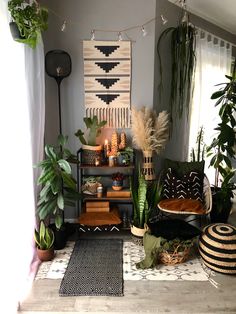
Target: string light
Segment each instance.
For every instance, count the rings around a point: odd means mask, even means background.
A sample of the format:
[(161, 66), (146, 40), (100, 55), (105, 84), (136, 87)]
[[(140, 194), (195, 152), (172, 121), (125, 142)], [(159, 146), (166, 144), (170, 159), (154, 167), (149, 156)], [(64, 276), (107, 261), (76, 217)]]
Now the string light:
[(64, 20), (62, 26), (61, 25), (61, 30), (63, 33), (66, 29), (66, 24), (67, 24), (66, 20)]
[[(114, 33), (118, 34), (118, 39), (119, 41), (123, 40), (122, 35), (123, 34), (130, 40), (131, 40), (127, 33), (129, 31), (136, 29), (141, 29), (142, 35), (144, 38), (147, 34), (147, 31), (145, 27), (147, 25), (156, 20), (158, 18), (154, 17), (156, 18), (152, 18), (144, 23), (140, 25), (137, 25), (133, 26), (123, 29), (110, 30), (104, 29), (92, 29), (91, 32), (91, 40), (95, 40), (95, 32), (101, 32)], [(65, 31), (68, 24), (74, 25), (78, 25), (80, 23), (76, 22), (72, 22), (67, 19), (66, 19), (61, 16), (56, 12), (48, 8), (48, 11), (55, 15), (56, 16), (61, 20), (63, 21), (61, 28), (62, 33), (63, 32)], [(168, 20), (165, 16), (161, 14), (160, 17), (163, 25), (165, 25), (168, 21)], [(186, 6), (185, 1), (183, 0), (178, 0), (175, 2), (179, 1), (184, 6)]]
[(119, 32), (118, 35), (118, 41), (122, 41), (123, 40), (121, 32)]
[(91, 40), (95, 40), (95, 30), (92, 30), (91, 33)]
[(145, 37), (147, 34), (147, 32), (144, 26), (143, 25), (141, 29), (143, 37)]
[(168, 21), (168, 20), (165, 16), (161, 14), (160, 16), (162, 21), (162, 24), (165, 25)]

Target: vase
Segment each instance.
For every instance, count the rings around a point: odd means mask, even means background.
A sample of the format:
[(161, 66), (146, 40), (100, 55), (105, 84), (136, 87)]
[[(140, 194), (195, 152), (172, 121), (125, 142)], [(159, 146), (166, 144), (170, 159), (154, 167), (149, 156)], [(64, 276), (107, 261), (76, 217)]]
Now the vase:
[(113, 180), (112, 183), (112, 189), (115, 190), (119, 191), (120, 190), (123, 188), (123, 180)]
[(153, 151), (151, 150), (144, 150), (143, 153), (143, 159), (142, 172), (144, 176), (145, 180), (155, 180), (156, 177), (154, 168), (153, 157)]

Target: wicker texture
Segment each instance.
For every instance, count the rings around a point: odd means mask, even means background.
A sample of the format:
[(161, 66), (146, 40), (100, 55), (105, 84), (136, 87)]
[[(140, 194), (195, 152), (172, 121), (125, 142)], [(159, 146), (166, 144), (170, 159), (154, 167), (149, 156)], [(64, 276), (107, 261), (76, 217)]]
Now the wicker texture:
[(180, 250), (181, 246), (182, 245), (180, 245), (176, 247), (176, 249), (172, 252), (164, 251), (160, 253), (159, 254), (158, 258), (159, 262), (164, 264), (167, 265), (173, 265), (185, 262), (189, 256), (189, 255), (191, 248), (192, 247), (187, 247), (183, 250)]

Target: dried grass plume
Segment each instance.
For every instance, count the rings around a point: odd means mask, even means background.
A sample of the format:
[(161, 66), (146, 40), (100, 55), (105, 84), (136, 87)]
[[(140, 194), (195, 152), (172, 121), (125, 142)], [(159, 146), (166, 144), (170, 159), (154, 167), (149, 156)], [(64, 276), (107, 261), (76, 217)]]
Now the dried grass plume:
[(133, 135), (133, 142), (135, 146), (143, 151), (146, 150), (152, 150), (159, 154), (165, 147), (165, 145), (169, 137), (169, 113), (165, 111), (160, 112), (158, 116), (155, 111), (150, 109), (144, 106), (139, 110), (134, 109), (136, 108), (132, 108), (132, 118), (131, 131)]

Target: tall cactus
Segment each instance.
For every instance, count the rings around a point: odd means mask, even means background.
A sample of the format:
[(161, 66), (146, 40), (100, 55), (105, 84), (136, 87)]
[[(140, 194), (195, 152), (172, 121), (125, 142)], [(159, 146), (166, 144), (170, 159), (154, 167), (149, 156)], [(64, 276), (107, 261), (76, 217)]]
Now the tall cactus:
[(98, 137), (99, 136), (101, 132), (101, 128), (106, 125), (107, 121), (104, 120), (100, 122), (98, 122), (98, 117), (96, 116), (91, 117), (84, 117), (84, 119), (83, 120), (86, 126), (89, 131), (87, 141), (85, 140), (84, 133), (81, 129), (77, 130), (77, 131), (75, 134), (75, 136), (79, 137), (80, 140), (82, 144), (87, 145), (85, 144), (92, 146), (96, 146), (96, 137)]

